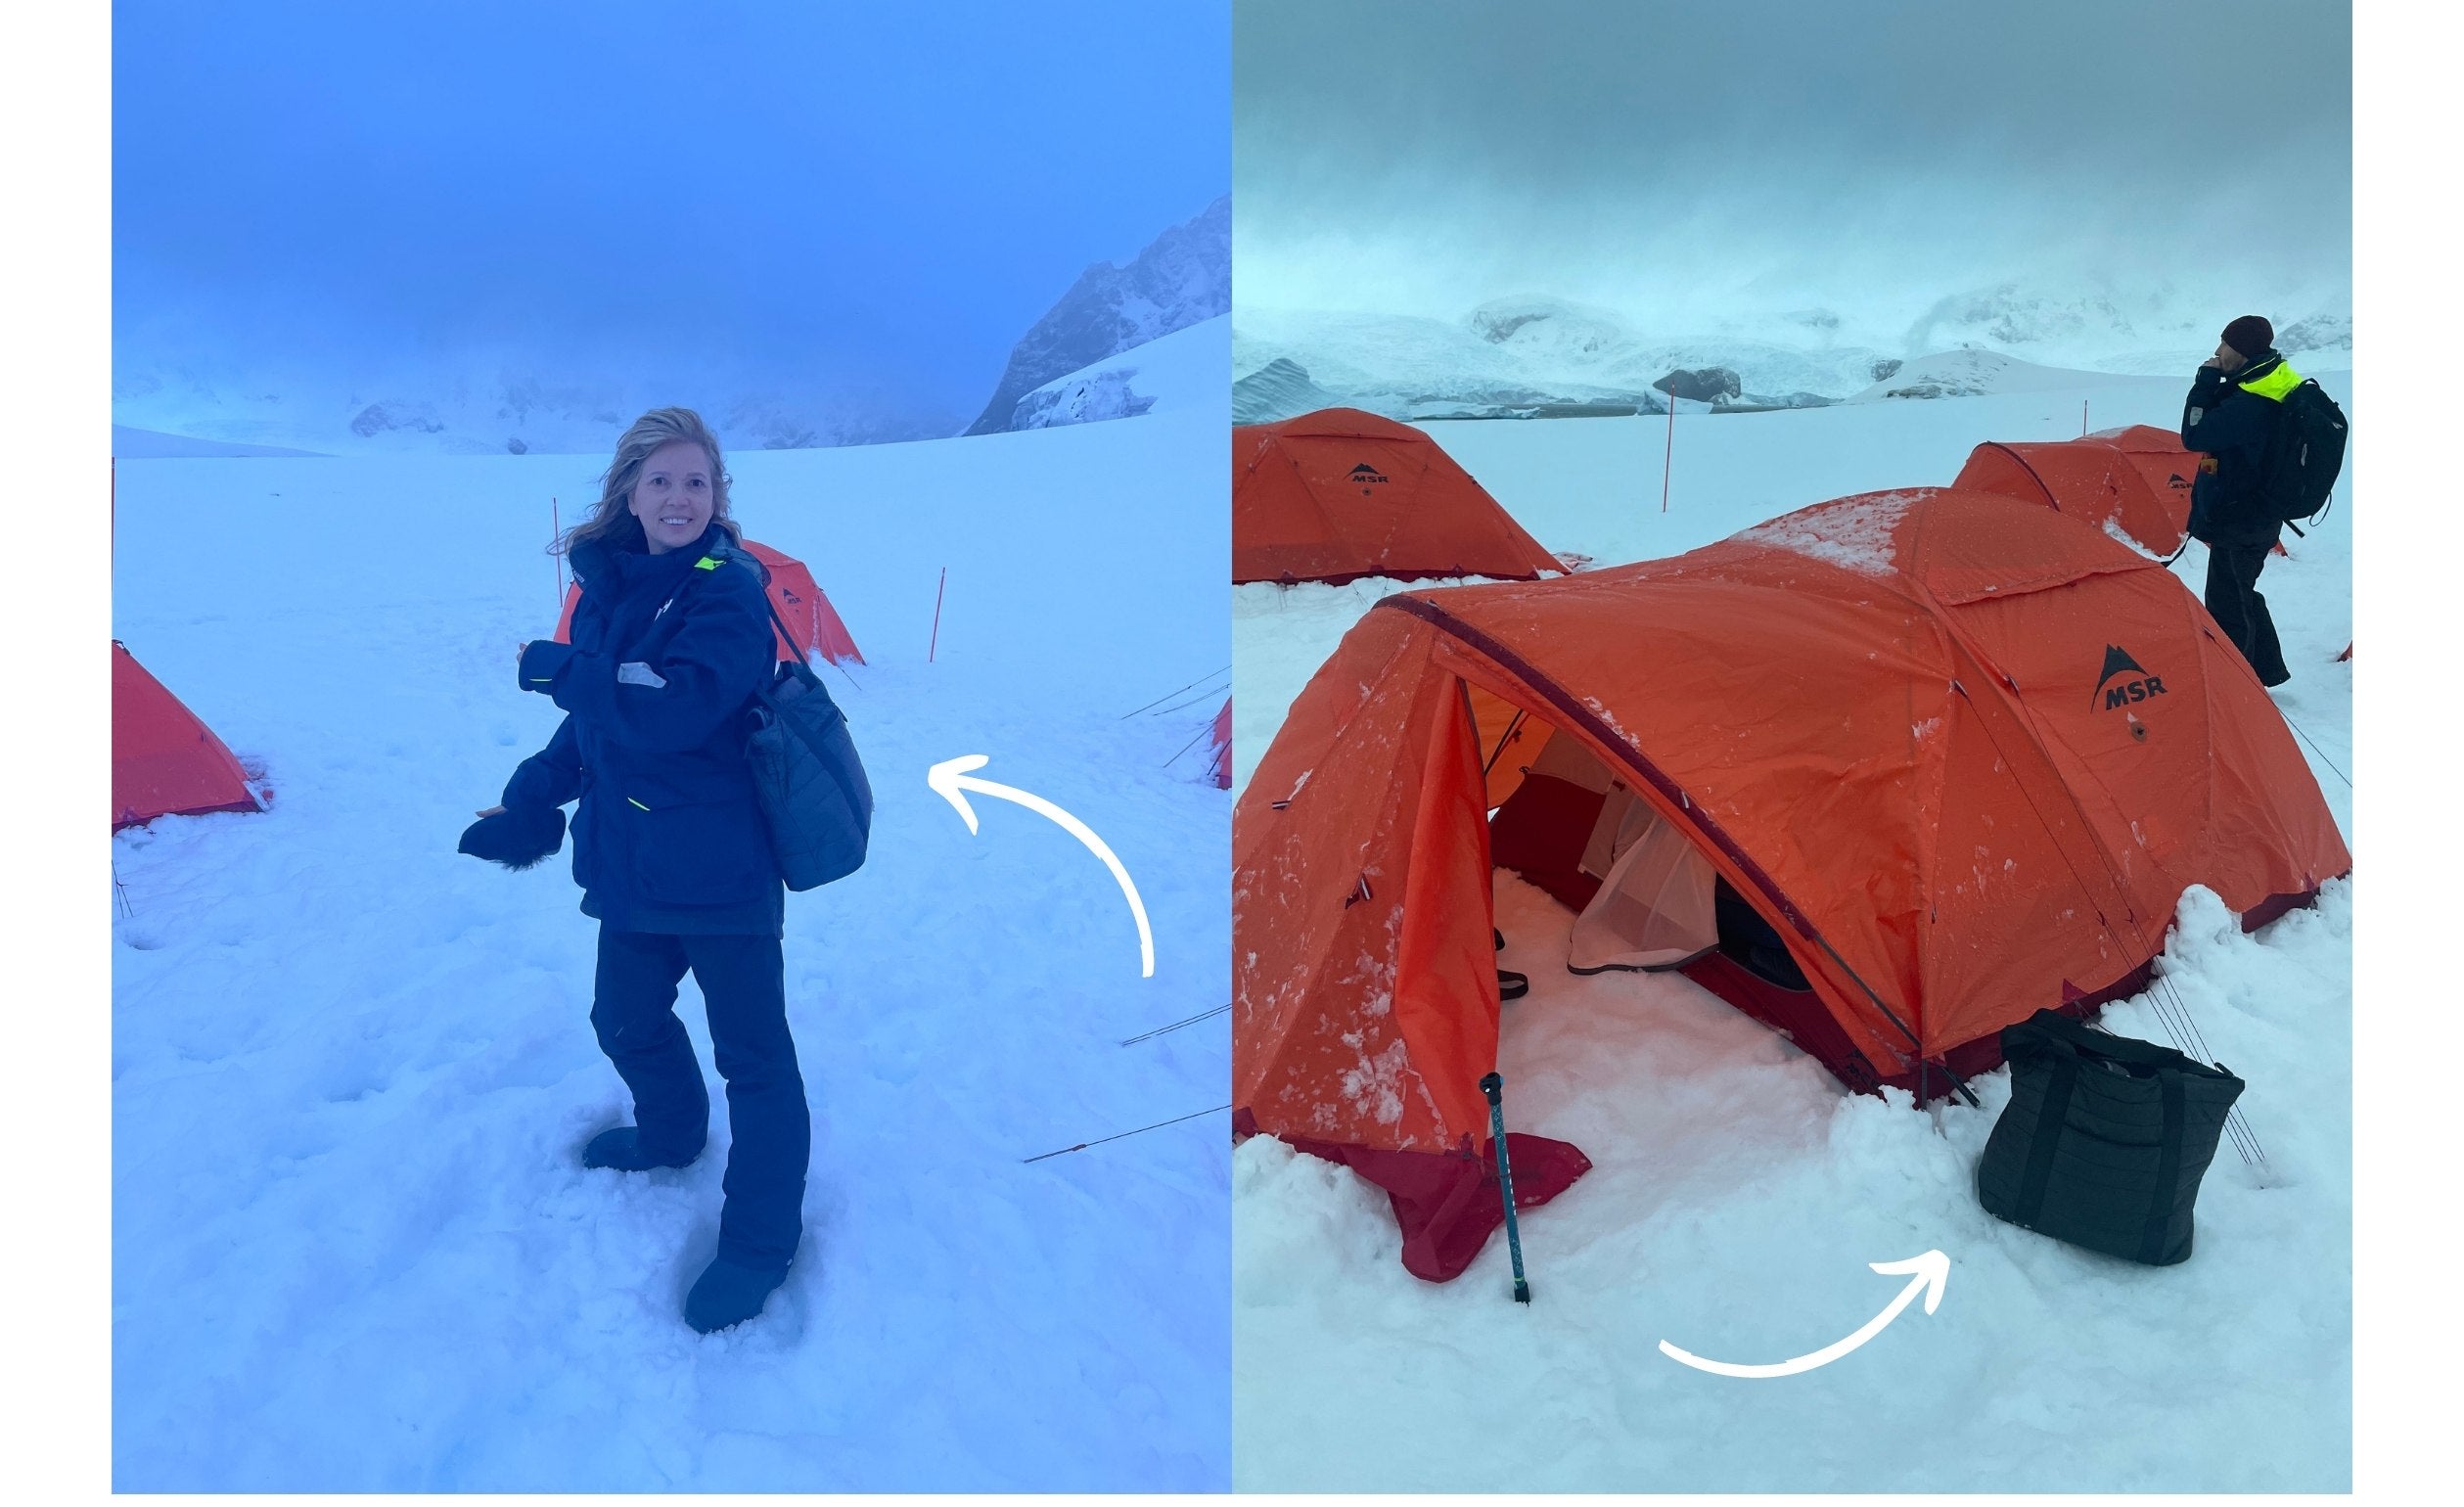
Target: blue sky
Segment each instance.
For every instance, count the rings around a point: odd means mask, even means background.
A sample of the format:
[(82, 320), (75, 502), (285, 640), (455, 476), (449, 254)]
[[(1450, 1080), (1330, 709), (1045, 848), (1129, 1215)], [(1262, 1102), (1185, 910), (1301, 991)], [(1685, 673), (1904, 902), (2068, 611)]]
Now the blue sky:
[(114, 11), (114, 358), (122, 364), (203, 359), (231, 373), (449, 366), (471, 350), (519, 352), (558, 375), (685, 366), (843, 386), (970, 413), (990, 391), (1011, 343), (1091, 261), (1122, 259), (1230, 187), (1228, 18), (1224, 4), (925, 5), (532, 0), (202, 5), (119, 0)]

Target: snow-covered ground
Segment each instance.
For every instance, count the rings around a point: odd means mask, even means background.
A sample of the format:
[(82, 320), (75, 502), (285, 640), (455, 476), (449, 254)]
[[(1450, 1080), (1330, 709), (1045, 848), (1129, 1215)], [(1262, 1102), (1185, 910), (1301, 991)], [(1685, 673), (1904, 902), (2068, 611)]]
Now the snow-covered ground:
[(1103, 359), (1033, 389), (1019, 400), (1012, 429), (1054, 427), (1196, 406), (1221, 414), (1229, 382), (1230, 315), (1205, 320)]
[[(1852, 1096), (1787, 1043), (1678, 976), (1566, 974), (1570, 913), (1518, 878), (1499, 877), (1500, 966), (1529, 974), (1532, 992), (1507, 1007), (1500, 1052), (1510, 1126), (1575, 1142), (1596, 1164), (1572, 1190), (1521, 1221), (1534, 1303), (1513, 1304), (1502, 1238), (1453, 1284), (1426, 1285), (1403, 1271), (1386, 1197), (1350, 1172), (1258, 1136), (1234, 1154), (1235, 1485), (1240, 1489), (1818, 1490), (2349, 1490), (2351, 1481), (2351, 926), (2350, 885), (2246, 937), (2207, 890), (2185, 896), (2162, 968), (2215, 1055), (2251, 1083), (2241, 1107), (2267, 1157), (2260, 1169), (2222, 1150), (2200, 1198), (2197, 1255), (2177, 1268), (2147, 1268), (2082, 1252), (1995, 1221), (1976, 1204), (1972, 1168), (2009, 1090), (2006, 1072), (1978, 1081), (1984, 1109), (1914, 1114), (1905, 1100)], [(1665, 419), (1425, 425), (1545, 545), (1613, 564), (1675, 554), (1817, 500), (1893, 485), (1947, 482), (1978, 441), (2068, 437), (2129, 423), (2176, 424), (2187, 373), (1954, 399), (1677, 420), (1668, 512), (1660, 512)], [(2278, 693), (2340, 824), (2351, 835), (2350, 682), (2352, 498), (2344, 484), (2330, 519), (2261, 578), (2295, 675)], [(1349, 625), (1393, 582), (1242, 588), (1234, 590), (1236, 780), (1244, 784), (1296, 695)], [(1765, 1381), (1703, 1374), (1663, 1357), (1661, 1340), (1716, 1360), (1768, 1363), (1819, 1349), (1875, 1316), (1906, 1283), (1867, 1269), (1934, 1249), (1952, 1261), (1939, 1313), (1911, 1309), (1859, 1350), (1810, 1373)], [(2102, 1020), (2123, 1034), (2169, 1039), (2145, 996), (2109, 1008)], [(2173, 568), (2196, 591), (2205, 550), (2194, 542)], [(2315, 372), (2344, 404), (2352, 411), (2349, 374)]]
[[(274, 787), (267, 813), (167, 819), (114, 839), (114, 1484), (121, 1490), (1213, 1489), (1228, 1482), (1227, 1128), (1220, 1113), (1029, 1165), (1023, 1159), (1223, 1104), (1229, 1048), (1221, 1017), (1126, 1048), (1120, 1039), (1220, 1006), (1227, 996), (1227, 797), (1204, 780), (1210, 702), (1163, 716), (1122, 714), (1227, 663), (1221, 407), (1042, 433), (821, 451), (730, 454), (747, 531), (810, 563), (871, 662), (828, 681), (847, 711), (879, 799), (870, 863), (844, 882), (789, 899), (788, 987), (816, 1130), (803, 1254), (762, 1318), (707, 1340), (682, 1325), (681, 1296), (713, 1245), (726, 1133), (715, 1076), (712, 1150), (693, 1168), (632, 1176), (580, 1168), (577, 1147), (628, 1107), (587, 1026), (594, 939), (563, 857), (519, 875), (454, 853), (456, 835), (555, 725), (556, 709), (511, 685), (512, 647), (556, 621), (549, 497), (574, 522), (605, 456), (123, 460), (117, 467), (114, 633)], [(1118, 852), (1154, 920), (1156, 977), (1141, 980), (1135, 924), (1106, 868), (1054, 822), (1013, 803), (979, 798), (980, 837), (924, 781), (932, 762), (981, 752), (982, 773), (1074, 812)], [(678, 1006), (708, 1064), (697, 993)], [(936, 662), (926, 662), (944, 566)]]

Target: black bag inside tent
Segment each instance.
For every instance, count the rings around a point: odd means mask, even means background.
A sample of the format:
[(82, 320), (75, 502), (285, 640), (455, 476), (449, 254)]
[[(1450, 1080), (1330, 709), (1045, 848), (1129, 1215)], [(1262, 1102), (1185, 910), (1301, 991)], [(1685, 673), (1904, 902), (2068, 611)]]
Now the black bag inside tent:
[(2194, 1202), (2230, 1109), (2246, 1085), (2239, 1077), (2167, 1048), (2095, 1030), (2053, 1010), (2039, 1010), (2031, 1020), (2004, 1028), (1999, 1039), (2013, 1075), (2013, 1097), (1991, 1132), (1976, 1175), (1980, 1201), (1996, 1217), (2076, 1245), (2148, 1264), (2177, 1264), (2192, 1254)]

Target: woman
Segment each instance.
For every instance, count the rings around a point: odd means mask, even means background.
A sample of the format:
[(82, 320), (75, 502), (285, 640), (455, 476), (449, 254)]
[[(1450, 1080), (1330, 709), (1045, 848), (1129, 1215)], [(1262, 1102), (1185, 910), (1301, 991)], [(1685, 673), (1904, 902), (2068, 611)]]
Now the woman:
[(709, 1105), (699, 1063), (673, 1006), (688, 968), (704, 992), (718, 1073), (725, 1081), (731, 1138), (717, 1253), (685, 1301), (686, 1320), (704, 1334), (754, 1317), (785, 1275), (798, 1248), (809, 1143), (809, 1112), (786, 1018), (781, 946), (785, 898), (745, 758), (745, 707), (776, 667), (764, 574), (728, 514), (728, 481), (717, 440), (693, 410), (666, 407), (645, 414), (623, 434), (592, 514), (560, 541), (581, 589), (568, 643), (525, 643), (517, 656), (521, 689), (548, 696), (569, 714), (544, 750), (522, 764), (480, 825), (508, 834), (547, 831), (533, 858), (554, 851), (559, 806), (579, 799), (572, 834), (582, 911), (600, 922), (592, 1027), (634, 1099), (634, 1123), (601, 1132), (583, 1151), (584, 1165), (631, 1171), (690, 1164), (704, 1148)]

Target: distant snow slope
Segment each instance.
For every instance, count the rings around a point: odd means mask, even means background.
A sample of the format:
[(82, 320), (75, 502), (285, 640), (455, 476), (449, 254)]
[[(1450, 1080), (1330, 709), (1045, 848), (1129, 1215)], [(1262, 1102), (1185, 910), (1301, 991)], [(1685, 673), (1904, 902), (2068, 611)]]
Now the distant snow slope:
[[(717, 1080), (711, 1150), (690, 1169), (634, 1175), (581, 1169), (577, 1148), (628, 1106), (588, 1027), (595, 924), (579, 914), (566, 855), (519, 875), (454, 853), (458, 833), (557, 725), (557, 709), (512, 685), (512, 649), (557, 621), (548, 497), (586, 495), (602, 456), (135, 460), (119, 463), (114, 632), (273, 786), (267, 813), (164, 819), (114, 837), (113, 985), (113, 1484), (128, 1491), (1221, 1490), (1228, 1484), (1228, 1128), (1218, 1113), (1042, 1162), (1026, 1159), (1222, 1105), (1229, 1044), (1221, 1017), (1125, 1048), (1121, 1039), (1220, 1006), (1227, 996), (1227, 797), (1206, 780), (1203, 736), (1219, 702), (1122, 716), (1228, 663), (1223, 506), (1220, 415), (1190, 409), (1046, 433), (733, 457), (735, 509), (750, 533), (809, 563), (871, 662), (825, 674), (866, 762), (878, 803), (869, 863), (847, 880), (787, 899), (786, 983), (816, 1132), (802, 1253), (760, 1319), (706, 1340), (684, 1328), (678, 1307), (714, 1240), (727, 1124)], [(932, 762), (981, 752), (984, 777), (1048, 799), (1098, 832), (1133, 877), (1154, 925), (1156, 976), (1141, 979), (1136, 928), (1115, 880), (1065, 829), (1013, 801), (978, 797), (979, 836), (924, 781)], [(709, 1067), (701, 1004), (690, 982), (678, 1010)]]
[[(2347, 883), (2249, 936), (2205, 890), (2185, 895), (2161, 967), (2214, 1053), (2251, 1083), (2241, 1106), (2268, 1158), (2261, 1169), (2224, 1149), (2205, 1179), (2193, 1258), (2159, 1270), (2088, 1254), (1992, 1219), (1975, 1201), (1973, 1166), (2010, 1092), (2006, 1071), (1974, 1080), (1985, 1107), (1915, 1114), (1906, 1097), (1851, 1096), (1796, 1047), (1676, 974), (1568, 974), (1569, 912), (1537, 889), (1498, 875), (1499, 967), (1528, 975), (1530, 993), (1505, 1006), (1499, 1052), (1509, 1128), (1574, 1140), (1596, 1164), (1573, 1189), (1520, 1220), (1533, 1303), (1511, 1302), (1505, 1242), (1495, 1237), (1460, 1280), (1433, 1287), (1403, 1271), (1388, 1199), (1348, 1170), (1256, 1136), (1234, 1156), (1235, 1488), (1249, 1491), (2346, 1491), (2351, 1479), (2351, 890)], [(1665, 420), (1423, 425), (1543, 544), (1616, 563), (1675, 555), (1811, 503), (1854, 492), (1947, 482), (1979, 441), (2066, 439), (2090, 427), (2177, 423), (2188, 371), (2165, 378), (2106, 378), (1946, 402), (1876, 402), (1676, 422), (1667, 512), (1660, 511)], [(2352, 832), (2350, 684), (2352, 493), (2344, 484), (2332, 516), (2261, 578), (2295, 677), (2275, 694), (2342, 828)], [(1401, 582), (1234, 588), (1236, 780), (1244, 787), (1298, 694), (1361, 614)], [(1663, 1357), (1661, 1340), (1726, 1362), (1773, 1362), (1829, 1346), (1879, 1312), (1904, 1283), (1868, 1269), (1932, 1249), (1952, 1261), (1939, 1312), (1911, 1309), (1860, 1349), (1811, 1373), (1766, 1382), (1702, 1374)], [(2144, 995), (2104, 1011), (2108, 1028), (2164, 1043), (2166, 1027)], [(2172, 570), (2195, 592), (2207, 558), (2194, 542)], [(2350, 374), (2321, 368), (2322, 383), (2351, 411)]]
[(1263, 423), (1344, 404), (1341, 396), (1315, 385), (1304, 368), (1287, 358), (1276, 358), (1243, 376), (1232, 384), (1232, 421), (1237, 425)]
[[(1891, 399), (1965, 397), (2003, 393), (2081, 390), (2132, 385), (2132, 377), (2043, 367), (1988, 349), (1961, 349), (1934, 353), (1909, 360), (1887, 377), (1844, 399), (1849, 403)], [(2176, 411), (2167, 422), (2178, 424), (2180, 415)]]
[(1021, 398), (1008, 428), (1015, 431), (1114, 419), (1157, 411), (1198, 408), (1221, 418), (1227, 406), (1230, 317), (1219, 315), (1115, 354), (1040, 387)]
[(308, 456), (316, 452), (270, 446), (230, 443), (115, 425), (112, 429), (113, 455), (116, 459), (147, 459), (254, 456), (258, 457)]
[[(1234, 372), (1243, 379), (1282, 362), (1341, 401), (1403, 419), (1550, 415), (1641, 405), (1663, 412), (1651, 386), (1675, 369), (1724, 368), (1737, 374), (1742, 392), (1732, 407), (1802, 406), (1846, 398), (1888, 375), (1891, 364), (1961, 349), (1997, 354), (2036, 366), (2105, 373), (2185, 375), (2214, 348), (2214, 333), (2233, 313), (2192, 306), (2169, 289), (2123, 294), (2038, 289), (2007, 283), (1941, 297), (1908, 324), (1893, 324), (1879, 311), (1859, 319), (1823, 307), (1718, 313), (1688, 305), (1686, 333), (1672, 333), (1612, 310), (1554, 297), (1524, 296), (1490, 300), (1455, 320), (1369, 312), (1243, 308), (1236, 310)], [(2326, 311), (2288, 310), (2278, 344), (2300, 367), (2350, 368), (2350, 296), (2328, 291)], [(1245, 420), (1288, 417), (1263, 389), (1245, 396)]]
[(1150, 341), (1229, 312), (1231, 304), (1230, 200), (1225, 195), (1188, 221), (1164, 231), (1124, 267), (1103, 262), (1091, 266), (1020, 340), (989, 401), (966, 434), (995, 433), (1010, 428), (1024, 396), (1050, 382)]
[(557, 380), (519, 370), (469, 369), (456, 365), (392, 372), (372, 386), (357, 388), (328, 372), (234, 374), (180, 363), (114, 371), (114, 427), (158, 432), (189, 445), (199, 440), (322, 454), (609, 454), (626, 425), (648, 408), (678, 403), (699, 409), (715, 427), (731, 452), (892, 442), (947, 433), (942, 416), (904, 412), (868, 393), (719, 390), (687, 382), (665, 387)]

